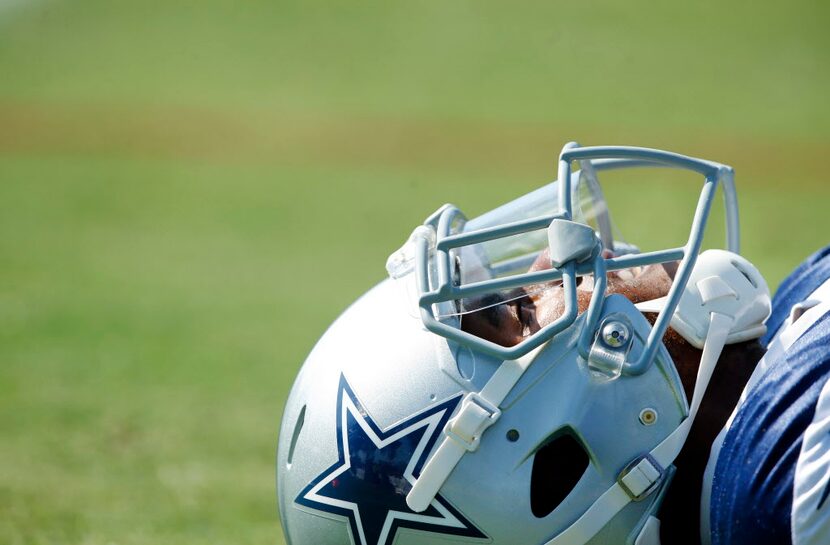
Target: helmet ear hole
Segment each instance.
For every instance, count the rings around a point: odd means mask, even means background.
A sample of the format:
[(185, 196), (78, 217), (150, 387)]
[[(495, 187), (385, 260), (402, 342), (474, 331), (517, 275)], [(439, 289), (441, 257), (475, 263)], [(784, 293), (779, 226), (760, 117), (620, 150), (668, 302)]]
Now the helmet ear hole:
[(306, 405), (303, 405), (298, 416), (294, 426), (287, 458), (287, 462), (289, 469), (293, 461), (294, 454), (299, 437), (305, 422)]
[(548, 442), (538, 449), (534, 456), (530, 487), (531, 510), (534, 516), (538, 518), (545, 517), (555, 510), (570, 493), (582, 477), (589, 464), (589, 457), (583, 445), (576, 437), (569, 427), (556, 432)]

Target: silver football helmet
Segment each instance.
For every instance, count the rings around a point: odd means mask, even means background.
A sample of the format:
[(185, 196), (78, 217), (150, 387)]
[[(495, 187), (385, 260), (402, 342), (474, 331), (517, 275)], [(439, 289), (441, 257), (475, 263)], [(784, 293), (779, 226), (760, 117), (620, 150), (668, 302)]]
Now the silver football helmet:
[[(531, 545), (659, 543), (656, 514), (674, 471), (672, 463), (682, 447), (723, 345), (762, 335), (770, 299), (764, 280), (751, 264), (739, 256), (738, 214), (731, 167), (663, 151), (628, 147), (581, 147), (571, 142), (560, 154), (558, 181), (471, 220), (448, 204), (429, 217), (387, 262), (389, 277), (358, 300), (323, 335), (299, 372), (284, 411), (277, 457), (277, 481), (280, 515), (290, 545), (381, 545), (483, 543)], [(597, 178), (603, 171), (633, 167), (687, 168), (704, 178), (688, 241), (681, 247), (643, 253), (619, 240)], [(522, 341), (508, 346), (470, 332), (463, 323), (470, 313), (543, 290), (557, 290), (564, 302), (559, 316), (526, 332)], [(622, 295), (605, 293), (609, 271), (676, 261), (680, 262), (667, 295), (637, 305)], [(693, 399), (689, 402), (662, 338), (670, 324), (703, 352)], [(707, 218), (718, 186), (724, 190), (728, 249), (699, 253)], [(594, 284), (587, 310), (579, 314), (576, 286), (586, 278)], [(642, 314), (659, 312), (653, 326)]]

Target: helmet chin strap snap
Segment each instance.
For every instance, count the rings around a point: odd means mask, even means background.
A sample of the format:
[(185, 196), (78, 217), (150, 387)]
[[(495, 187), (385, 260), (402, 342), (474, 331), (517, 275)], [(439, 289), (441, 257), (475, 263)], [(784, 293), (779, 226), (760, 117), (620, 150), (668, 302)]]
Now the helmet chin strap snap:
[(471, 452), (477, 450), (482, 433), (493, 424), (502, 413), (498, 408), (542, 349), (544, 345), (515, 360), (507, 360), (502, 363), (480, 392), (470, 392), (463, 399), (460, 410), (447, 424), (444, 431), (444, 437), (435, 453), (428, 461), (406, 497), (407, 505), (416, 512), (422, 512), (429, 506), (455, 467), (466, 452)]

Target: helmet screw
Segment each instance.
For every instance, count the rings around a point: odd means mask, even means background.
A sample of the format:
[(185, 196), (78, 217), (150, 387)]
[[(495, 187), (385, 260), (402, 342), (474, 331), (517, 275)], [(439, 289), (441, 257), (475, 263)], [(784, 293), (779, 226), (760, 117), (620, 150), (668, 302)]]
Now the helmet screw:
[(618, 348), (624, 346), (629, 341), (629, 330), (621, 321), (610, 321), (602, 328), (601, 335), (603, 341), (609, 348)]
[(649, 426), (657, 422), (657, 412), (652, 408), (645, 408), (639, 413), (639, 418), (640, 422), (644, 425)]

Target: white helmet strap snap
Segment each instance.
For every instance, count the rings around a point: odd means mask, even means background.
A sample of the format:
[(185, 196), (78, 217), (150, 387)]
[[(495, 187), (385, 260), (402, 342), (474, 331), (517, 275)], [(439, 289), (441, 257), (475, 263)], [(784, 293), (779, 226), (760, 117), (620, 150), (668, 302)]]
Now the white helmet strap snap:
[(515, 360), (506, 360), (498, 368), (480, 392), (471, 392), (466, 395), (456, 416), (449, 420), (445, 428), (444, 436), (433, 456), (429, 459), (407, 495), (406, 502), (413, 511), (422, 512), (429, 506), (464, 454), (477, 449), (483, 432), (498, 420), (501, 413), (498, 408), (545, 345), (543, 345)]

